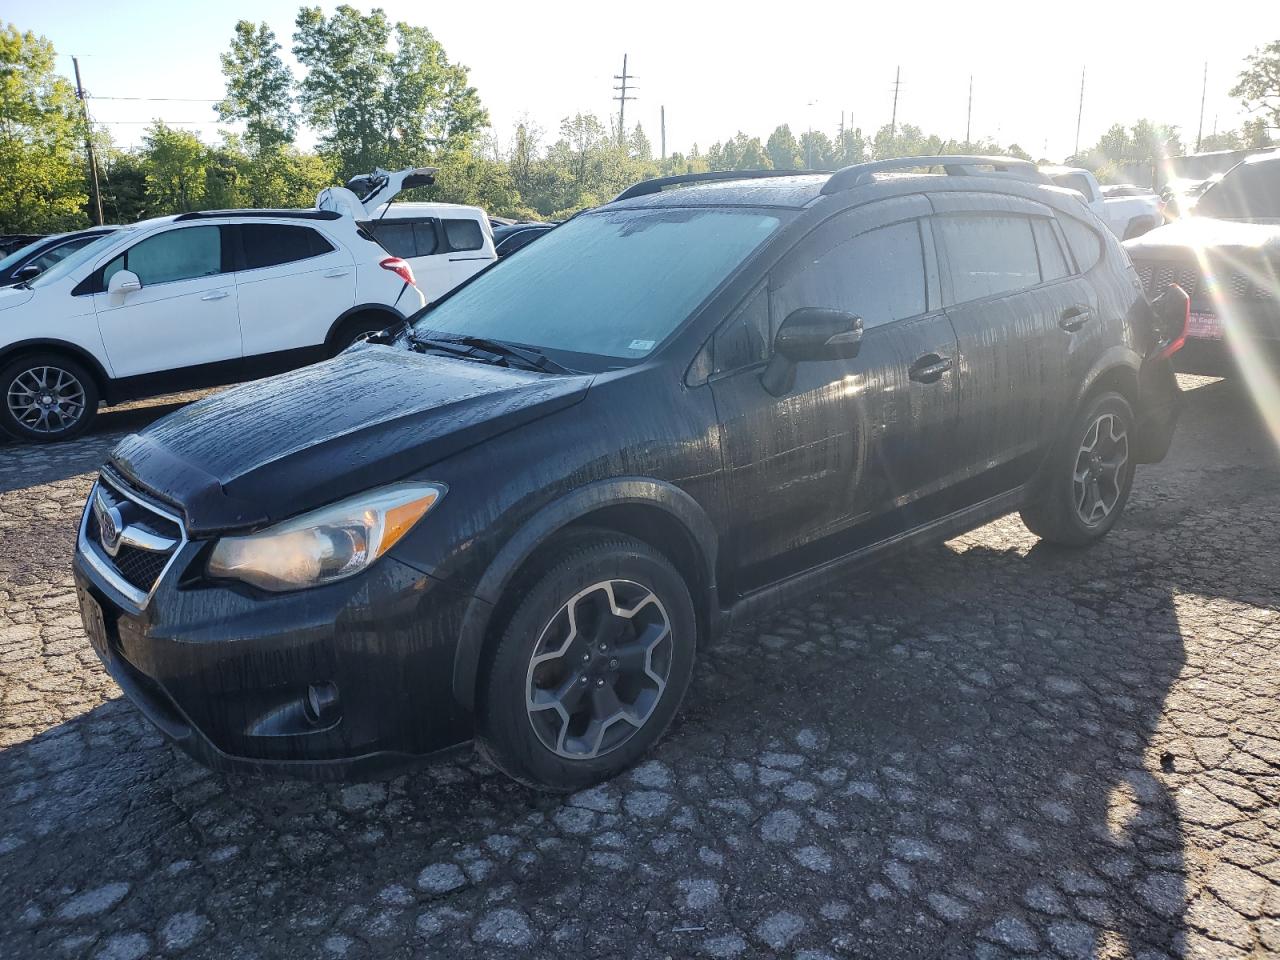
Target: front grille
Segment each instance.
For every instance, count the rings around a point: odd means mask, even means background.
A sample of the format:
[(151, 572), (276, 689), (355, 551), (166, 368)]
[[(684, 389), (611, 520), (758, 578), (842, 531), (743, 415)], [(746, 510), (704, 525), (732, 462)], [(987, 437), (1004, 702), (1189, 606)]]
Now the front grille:
[(1263, 272), (1256, 277), (1238, 270), (1219, 271), (1215, 276), (1216, 287), (1204, 281), (1200, 266), (1166, 262), (1137, 262), (1135, 266), (1149, 299), (1158, 296), (1172, 283), (1177, 283), (1188, 295), (1195, 306), (1211, 310), (1214, 300), (1221, 299), (1230, 302), (1248, 302), (1280, 300), (1280, 292)]
[[(139, 599), (150, 593), (185, 538), (180, 524), (148, 503), (146, 499), (130, 490), (121, 482), (104, 476), (93, 489), (85, 518), (84, 537), (100, 563), (132, 589)], [(114, 556), (104, 541), (102, 522), (118, 523)], [(106, 521), (101, 521), (96, 504), (115, 513)]]

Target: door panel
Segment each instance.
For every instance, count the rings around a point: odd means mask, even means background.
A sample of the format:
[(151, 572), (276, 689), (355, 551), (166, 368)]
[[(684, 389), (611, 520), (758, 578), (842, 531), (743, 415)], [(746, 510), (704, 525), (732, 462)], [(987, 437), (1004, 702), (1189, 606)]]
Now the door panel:
[(113, 274), (125, 268), (137, 274), (143, 285), (140, 291), (126, 294), (95, 293), (92, 301), (114, 377), (121, 378), (240, 358), (242, 349), (234, 275), (222, 268), (228, 264), (220, 226), (183, 226), (147, 237), (103, 266), (101, 285), (104, 290)]
[(350, 253), (307, 225), (255, 223), (239, 225), (243, 259), (235, 276), (245, 357), (250, 357), (323, 344), (334, 321), (355, 303), (355, 267)]
[[(737, 568), (729, 590), (744, 593), (897, 532), (905, 515), (901, 507), (936, 482), (940, 469), (934, 445), (955, 427), (955, 392), (950, 371), (928, 384), (911, 381), (910, 363), (929, 352), (953, 360), (957, 347), (946, 316), (929, 305), (939, 300), (930, 257), (927, 266), (916, 215), (929, 212), (926, 200), (910, 196), (841, 214), (817, 228), (776, 268), (768, 283), (767, 297), (755, 294), (743, 309), (722, 327), (714, 347), (749, 363), (711, 379), (721, 427), (733, 519), (724, 550)], [(761, 384), (762, 362), (749, 362), (758, 342), (763, 356), (782, 318), (799, 307), (827, 307), (859, 314), (866, 328), (856, 358), (796, 364), (794, 386), (782, 396), (772, 397)]]
[[(1066, 267), (1060, 249), (1046, 247), (1038, 253), (1037, 238), (1057, 238), (1043, 230), (1051, 221), (1039, 216), (1042, 205), (1005, 196), (984, 211), (969, 198), (963, 211), (934, 217), (947, 310), (959, 343), (959, 427), (955, 439), (956, 450), (974, 484), (974, 500), (1013, 488), (1029, 480), (1047, 449), (1067, 392), (1068, 335), (1059, 324), (1076, 291), (1071, 279), (1062, 275)], [(948, 197), (934, 203), (944, 208)]]

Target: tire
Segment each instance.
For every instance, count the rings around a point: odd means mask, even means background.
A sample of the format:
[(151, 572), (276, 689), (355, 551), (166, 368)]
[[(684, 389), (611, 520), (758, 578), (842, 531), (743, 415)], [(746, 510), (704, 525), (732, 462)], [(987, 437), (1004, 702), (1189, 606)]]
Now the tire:
[(1131, 490), (1135, 466), (1133, 450), (1135, 420), (1131, 406), (1123, 396), (1115, 392), (1106, 392), (1088, 399), (1045, 465), (1046, 472), (1036, 497), (1022, 508), (1021, 517), (1028, 528), (1046, 542), (1075, 547), (1087, 546), (1106, 535), (1120, 518)]
[(354, 344), (382, 331), (395, 321), (384, 315), (373, 313), (357, 315), (343, 322), (333, 335), (330, 341), (333, 355), (339, 354)]
[(59, 353), (37, 353), (27, 355), (4, 366), (0, 373), (0, 427), (17, 439), (29, 442), (46, 443), (73, 439), (88, 430), (97, 415), (100, 394), (96, 380), (81, 363)]
[(568, 542), (526, 592), (494, 648), (478, 690), (477, 742), (482, 752), (502, 771), (527, 786), (554, 792), (572, 792), (613, 777), (634, 763), (666, 731), (689, 685), (696, 651), (696, 619), (687, 584), (668, 560), (647, 543), (602, 530), (596, 535)]

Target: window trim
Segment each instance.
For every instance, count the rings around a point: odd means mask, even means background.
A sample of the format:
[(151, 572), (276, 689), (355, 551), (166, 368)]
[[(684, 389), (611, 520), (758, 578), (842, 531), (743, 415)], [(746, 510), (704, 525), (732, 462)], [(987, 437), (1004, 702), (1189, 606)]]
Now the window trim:
[[(236, 274), (245, 274), (291, 266), (333, 253), (338, 250), (337, 244), (329, 237), (314, 227), (290, 223), (267, 222), (237, 223), (224, 225), (223, 229), (228, 229), (233, 235), (231, 242)], [(328, 250), (301, 258), (258, 267), (248, 267), (245, 250), (243, 228), (259, 226), (270, 227), (275, 226), (307, 230), (320, 237), (328, 246)]]

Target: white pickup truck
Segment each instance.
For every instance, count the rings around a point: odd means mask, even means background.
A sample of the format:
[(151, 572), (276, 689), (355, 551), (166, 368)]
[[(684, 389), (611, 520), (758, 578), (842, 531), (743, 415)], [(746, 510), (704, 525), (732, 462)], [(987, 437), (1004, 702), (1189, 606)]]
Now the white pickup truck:
[(1047, 166), (1040, 169), (1056, 185), (1074, 190), (1082, 195), (1086, 204), (1109, 228), (1119, 239), (1126, 240), (1139, 236), (1162, 223), (1159, 197), (1153, 192), (1148, 195), (1132, 196), (1104, 196), (1102, 189), (1094, 174), (1083, 168)]

